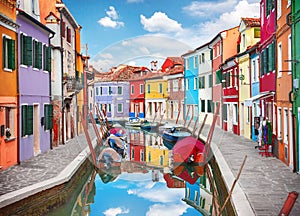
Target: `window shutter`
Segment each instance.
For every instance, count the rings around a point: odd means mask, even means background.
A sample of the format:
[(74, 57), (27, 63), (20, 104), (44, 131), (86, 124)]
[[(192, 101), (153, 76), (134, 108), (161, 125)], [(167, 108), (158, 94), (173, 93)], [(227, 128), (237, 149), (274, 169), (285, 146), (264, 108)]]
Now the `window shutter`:
[(6, 40), (7, 40), (5, 36), (4, 36), (2, 40), (2, 51), (3, 53), (2, 58), (3, 56), (2, 60), (3, 68), (6, 68), (5, 61), (6, 63), (6, 54), (7, 56), (6, 49)]
[(26, 127), (27, 135), (29, 135), (33, 134), (33, 105), (28, 105), (27, 110), (27, 115), (26, 122), (27, 120), (26, 124), (27, 123)]
[(25, 44), (26, 42), (26, 56), (25, 60), (26, 58), (25, 64), (29, 66), (30, 65), (32, 65), (32, 38), (31, 36), (27, 36), (26, 39)]
[(62, 31), (61, 34), (62, 37), (65, 37), (65, 23), (66, 22), (62, 21), (62, 25), (61, 30)]
[(26, 41), (24, 34), (21, 34), (20, 37), (21, 53), (20, 55), (21, 57), (21, 61), (20, 59), (21, 64), (25, 64), (26, 54), (25, 49), (26, 51), (25, 47), (26, 47), (25, 39)]
[(44, 111), (45, 109), (44, 113), (45, 119), (44, 130), (51, 130), (53, 127), (53, 105), (51, 104), (45, 104)]
[(8, 68), (14, 70), (15, 70), (15, 41), (11, 39), (9, 39), (8, 42)]
[(39, 42), (37, 44), (37, 67), (38, 69), (42, 69), (42, 56), (43, 58), (42, 51), (42, 44), (43, 43)]
[(27, 133), (26, 134), (27, 128), (26, 130), (27, 126), (26, 128), (27, 124), (26, 123), (27, 109), (27, 105), (23, 105), (21, 108), (21, 113), (22, 117), (21, 115), (22, 120), (21, 125), (22, 123), (22, 130), (21, 134), (22, 132), (22, 137), (26, 135)]

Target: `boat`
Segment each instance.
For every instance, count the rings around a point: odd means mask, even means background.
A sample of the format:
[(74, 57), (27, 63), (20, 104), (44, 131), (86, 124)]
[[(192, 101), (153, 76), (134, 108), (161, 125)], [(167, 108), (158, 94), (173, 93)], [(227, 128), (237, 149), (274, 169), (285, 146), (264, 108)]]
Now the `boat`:
[(105, 144), (113, 149), (117, 152), (124, 158), (126, 156), (126, 152), (125, 150), (127, 147), (126, 141), (123, 137), (119, 137), (111, 134), (106, 140), (106, 142)]
[(165, 140), (172, 143), (176, 143), (179, 140), (192, 135), (190, 131), (189, 131), (185, 128), (178, 128), (174, 127), (168, 130), (165, 130), (162, 135), (163, 140)]
[(157, 122), (150, 122), (146, 120), (143, 122), (142, 121), (141, 128), (141, 129), (149, 131), (152, 130), (157, 130), (160, 124)]
[(165, 125), (160, 125), (158, 128), (159, 133), (162, 134), (163, 134), (164, 131), (169, 130), (173, 128), (177, 128), (179, 129), (184, 128), (184, 125), (180, 124), (163, 124)]
[(120, 124), (118, 123), (114, 123), (116, 124), (113, 124), (111, 128), (109, 130), (109, 134), (110, 134), (120, 137), (126, 137), (127, 135), (125, 128)]
[(128, 122), (125, 123), (125, 126), (128, 127), (141, 127), (142, 121), (140, 118), (136, 117), (133, 117), (129, 118)]

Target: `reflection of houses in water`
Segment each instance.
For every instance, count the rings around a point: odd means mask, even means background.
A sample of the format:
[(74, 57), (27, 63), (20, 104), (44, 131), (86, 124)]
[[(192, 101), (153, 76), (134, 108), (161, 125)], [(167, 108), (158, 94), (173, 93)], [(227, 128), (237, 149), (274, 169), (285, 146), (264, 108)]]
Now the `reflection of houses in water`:
[(159, 180), (159, 175), (160, 171), (158, 170), (152, 170), (152, 181), (154, 182), (158, 182)]
[(164, 178), (166, 182), (168, 188), (185, 188), (185, 182), (182, 180), (178, 178), (176, 178), (169, 173), (164, 173)]
[(146, 142), (145, 150), (146, 162), (148, 166), (153, 166), (158, 168), (162, 168), (168, 166), (169, 156), (168, 158), (169, 152), (169, 150), (163, 144), (162, 138), (159, 136), (154, 136), (151, 134), (146, 134), (145, 132), (145, 144)]
[(128, 154), (131, 161), (139, 161), (144, 162), (145, 160), (145, 149), (144, 138), (143, 134), (141, 130), (129, 130), (128, 132), (129, 138), (128, 136), (129, 144), (128, 146), (129, 150)]
[(213, 209), (213, 196), (211, 190), (210, 192), (210, 187), (209, 182), (205, 175), (200, 177), (194, 185), (190, 184), (187, 181), (186, 183), (185, 196), (182, 200), (186, 202), (186, 203), (202, 213), (202, 215), (212, 215)]

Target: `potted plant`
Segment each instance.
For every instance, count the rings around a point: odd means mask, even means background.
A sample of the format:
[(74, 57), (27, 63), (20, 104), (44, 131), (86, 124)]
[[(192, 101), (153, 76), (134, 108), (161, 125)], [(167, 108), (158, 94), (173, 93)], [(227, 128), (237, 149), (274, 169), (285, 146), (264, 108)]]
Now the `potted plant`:
[(10, 128), (6, 128), (5, 131), (6, 138), (9, 139), (11, 137), (11, 133)]

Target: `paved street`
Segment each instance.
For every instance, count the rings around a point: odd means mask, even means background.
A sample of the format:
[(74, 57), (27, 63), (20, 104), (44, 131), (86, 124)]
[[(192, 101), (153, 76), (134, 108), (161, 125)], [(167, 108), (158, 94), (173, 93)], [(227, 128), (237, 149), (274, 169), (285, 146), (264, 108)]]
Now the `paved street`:
[[(212, 147), (228, 187), (230, 189), (244, 159), (247, 154), (247, 160), (237, 184), (232, 195), (232, 199), (239, 214), (243, 216), (252, 215), (266, 216), (273, 215), (278, 215), (286, 199), (288, 192), (293, 191), (300, 192), (300, 178), (299, 174), (294, 173), (285, 165), (277, 159), (273, 157), (263, 157), (258, 154), (258, 150), (253, 147), (257, 144), (250, 140), (244, 138), (224, 131), (216, 127), (214, 133)], [(13, 194), (17, 197), (19, 192), (24, 194), (24, 189), (31, 187), (46, 180), (50, 180), (61, 173), (69, 164), (77, 158), (87, 146), (84, 134), (67, 142), (65, 145), (60, 146), (20, 164), (0, 172), (0, 208), (4, 205), (9, 194)], [(292, 216), (300, 215), (300, 199), (299, 197), (291, 213)], [(204, 137), (207, 135), (209, 127), (207, 126), (202, 133)], [(90, 127), (89, 131), (92, 138), (96, 138), (93, 131)]]

